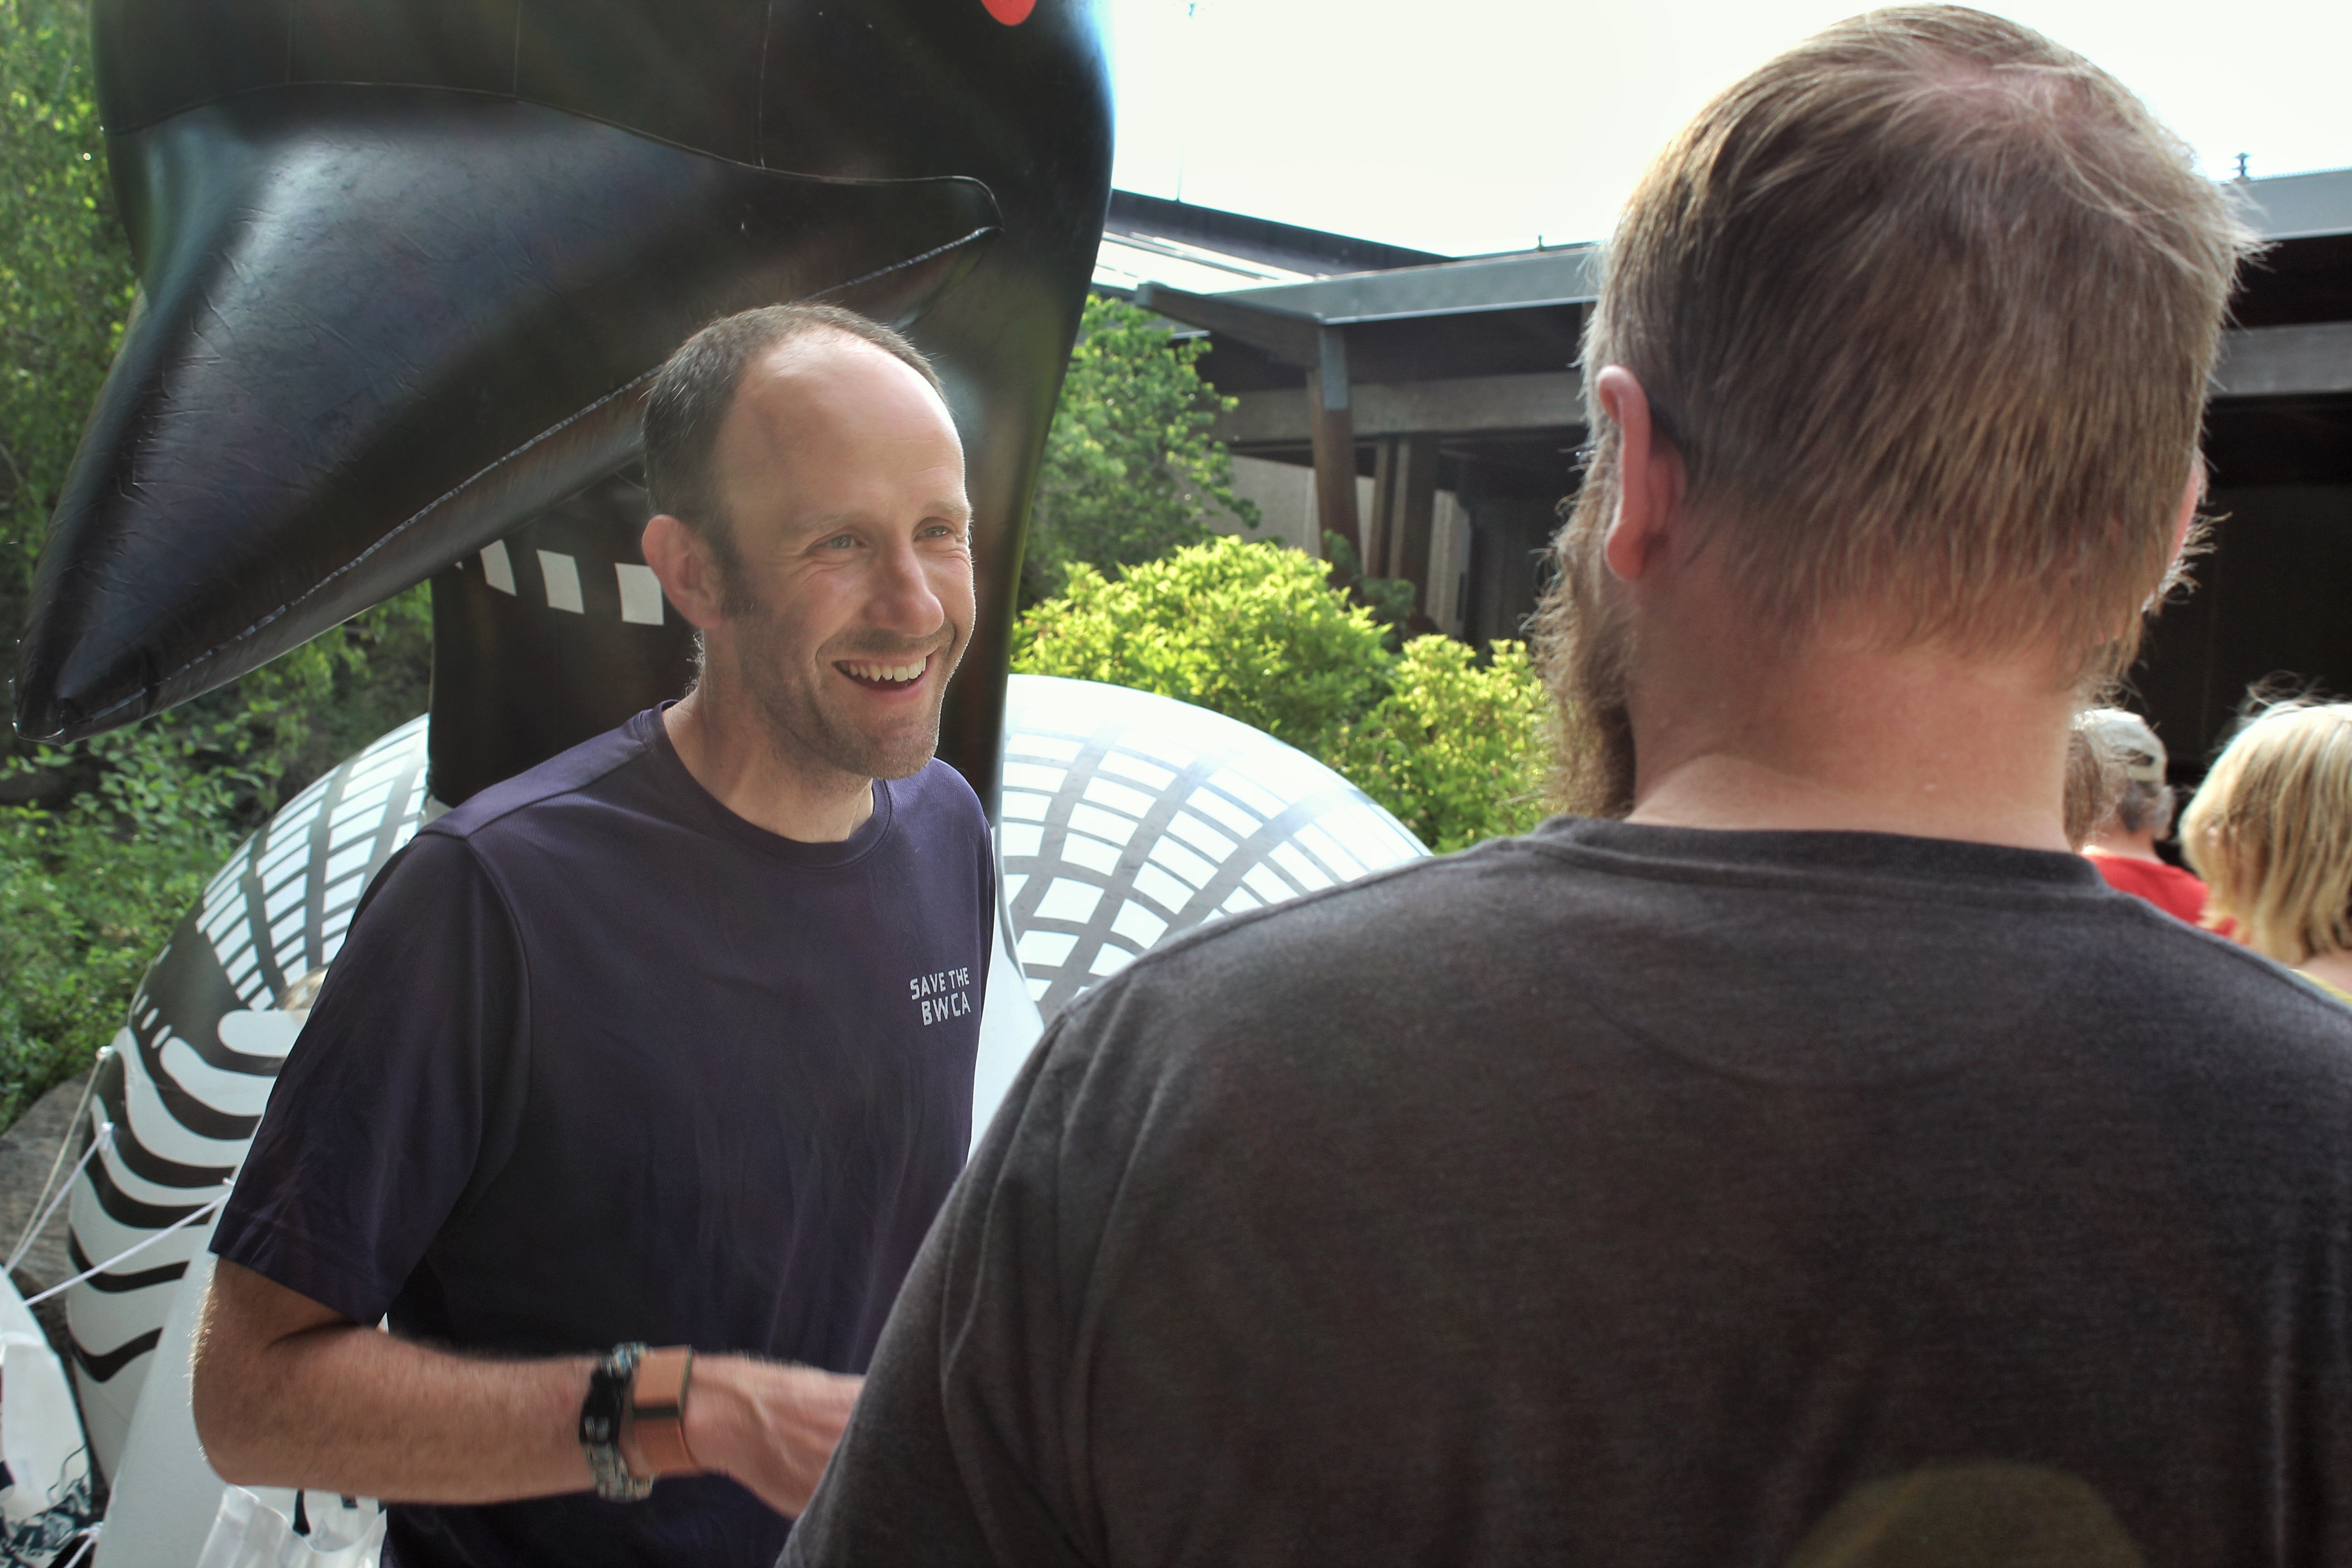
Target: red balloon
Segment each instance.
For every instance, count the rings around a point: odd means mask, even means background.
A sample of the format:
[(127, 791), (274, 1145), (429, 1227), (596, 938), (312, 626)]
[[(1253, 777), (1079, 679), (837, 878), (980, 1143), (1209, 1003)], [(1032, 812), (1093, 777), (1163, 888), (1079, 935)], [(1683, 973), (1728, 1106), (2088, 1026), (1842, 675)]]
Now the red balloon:
[(985, 8), (995, 20), (1006, 26), (1017, 26), (1027, 18), (1034, 7), (1035, 0), (982, 0)]

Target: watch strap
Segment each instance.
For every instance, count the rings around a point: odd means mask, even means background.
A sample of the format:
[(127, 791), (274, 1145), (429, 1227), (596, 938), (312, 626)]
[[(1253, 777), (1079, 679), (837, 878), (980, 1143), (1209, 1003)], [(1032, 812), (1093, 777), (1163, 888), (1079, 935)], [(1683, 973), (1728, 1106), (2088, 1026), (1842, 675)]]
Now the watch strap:
[(632, 1436), (637, 1454), (656, 1477), (698, 1474), (703, 1469), (688, 1447), (683, 1420), (691, 1383), (695, 1352), (688, 1346), (674, 1346), (645, 1351), (638, 1356), (631, 1394)]
[(638, 1477), (630, 1468), (619, 1445), (636, 1367), (646, 1348), (642, 1343), (629, 1342), (615, 1346), (592, 1370), (578, 1424), (578, 1438), (585, 1453), (597, 1495), (612, 1501), (638, 1501), (651, 1493), (655, 1477)]

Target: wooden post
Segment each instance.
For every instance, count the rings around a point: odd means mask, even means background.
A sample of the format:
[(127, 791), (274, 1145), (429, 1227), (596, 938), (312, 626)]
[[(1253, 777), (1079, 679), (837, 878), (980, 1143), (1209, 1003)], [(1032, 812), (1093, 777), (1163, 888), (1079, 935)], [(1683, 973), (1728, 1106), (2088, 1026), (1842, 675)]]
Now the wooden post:
[(1358, 522), (1356, 456), (1345, 343), (1341, 330), (1326, 326), (1318, 330), (1319, 365), (1307, 373), (1307, 381), (1315, 474), (1319, 546), (1322, 532), (1338, 533), (1363, 561), (1364, 540)]
[(1439, 447), (1435, 435), (1418, 434), (1392, 438), (1393, 455), (1388, 468), (1393, 476), (1393, 504), (1383, 521), (1383, 531), (1390, 542), (1386, 574), (1410, 581), (1413, 584), (1415, 611), (1430, 614), (1430, 573)]
[(1366, 539), (1363, 565), (1366, 576), (1391, 576), (1391, 562), (1395, 548), (1398, 503), (1396, 489), (1399, 478), (1400, 437), (1384, 436), (1375, 442), (1375, 467), (1373, 501), (1370, 516), (1364, 521)]

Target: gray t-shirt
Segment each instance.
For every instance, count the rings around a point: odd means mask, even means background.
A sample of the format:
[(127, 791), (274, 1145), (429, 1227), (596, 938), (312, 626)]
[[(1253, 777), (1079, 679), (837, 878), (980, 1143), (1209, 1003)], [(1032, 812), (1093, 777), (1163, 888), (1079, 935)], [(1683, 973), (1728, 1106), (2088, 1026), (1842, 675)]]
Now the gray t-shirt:
[(932, 1230), (889, 1322), (848, 1436), (785, 1554), (791, 1563), (1060, 1563), (2147, 1564), (2352, 1563), (2352, 1014), (2281, 969), (2116, 892), (2075, 857), (1879, 835), (1702, 832), (1559, 819), (1539, 831), (1223, 923), (1144, 959), (1074, 1005), (1048, 1033)]

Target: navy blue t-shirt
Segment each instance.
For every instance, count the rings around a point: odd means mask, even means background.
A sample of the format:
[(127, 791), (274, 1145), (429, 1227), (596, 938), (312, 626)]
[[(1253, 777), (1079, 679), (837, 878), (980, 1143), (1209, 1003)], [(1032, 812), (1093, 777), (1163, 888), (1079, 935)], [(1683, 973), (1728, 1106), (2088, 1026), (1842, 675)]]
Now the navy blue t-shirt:
[[(596, 1352), (625, 1340), (746, 1352), (852, 1373), (865, 1370), (892, 1300), (966, 1152), (980, 1007), (992, 931), (992, 861), (983, 812), (962, 777), (942, 763), (877, 789), (873, 817), (846, 842), (803, 845), (761, 830), (724, 808), (690, 776), (652, 710), (467, 802), (425, 828), (374, 882), (278, 1082), (213, 1244), (214, 1251), (355, 1320), (464, 1349), (515, 1354)], [(608, 1504), (589, 1494), (482, 1507), (394, 1507), (388, 1556), (404, 1568), (520, 1563), (769, 1564), (788, 1525), (732, 1480), (705, 1477), (666, 1480), (641, 1504)]]

